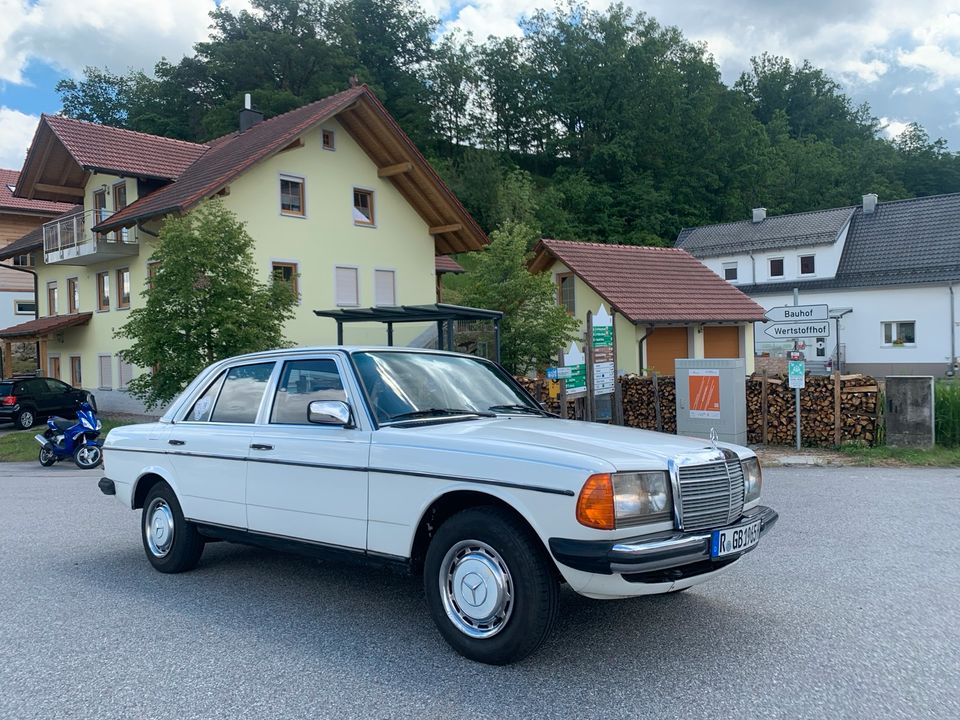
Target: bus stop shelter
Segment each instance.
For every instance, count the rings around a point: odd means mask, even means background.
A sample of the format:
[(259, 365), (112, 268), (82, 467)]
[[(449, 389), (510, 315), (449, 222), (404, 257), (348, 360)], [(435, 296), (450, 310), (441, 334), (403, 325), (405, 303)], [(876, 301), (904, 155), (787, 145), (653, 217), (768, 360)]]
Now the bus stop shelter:
[(314, 310), (315, 315), (334, 319), (337, 324), (337, 343), (342, 346), (344, 324), (378, 322), (386, 325), (387, 345), (394, 346), (394, 325), (401, 323), (413, 323), (436, 322), (438, 335), (438, 348), (454, 351), (454, 321), (465, 321), (490, 320), (493, 324), (495, 353), (496, 362), (500, 362), (500, 324), (503, 314), (499, 311), (445, 304), (430, 304), (426, 305), (388, 306), (365, 308), (339, 308), (331, 310)]

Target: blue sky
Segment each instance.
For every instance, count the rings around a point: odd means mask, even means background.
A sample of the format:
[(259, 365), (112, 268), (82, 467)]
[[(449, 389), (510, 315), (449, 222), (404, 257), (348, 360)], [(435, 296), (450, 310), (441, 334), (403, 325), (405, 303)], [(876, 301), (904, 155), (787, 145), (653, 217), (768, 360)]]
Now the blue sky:
[[(889, 125), (887, 133), (894, 134), (911, 121), (921, 122), (933, 137), (946, 137), (952, 150), (960, 150), (960, 3), (956, 0), (807, 0), (802, 4), (792, 0), (627, 0), (626, 4), (658, 19), (662, 23), (679, 27), (689, 39), (706, 43), (729, 84), (749, 65), (749, 58), (766, 50), (799, 61), (806, 59), (827, 70), (857, 102), (865, 101)], [(193, 43), (206, 37), (214, 0), (83, 0), (0, 0), (0, 137), (0, 167), (19, 167), (41, 112), (56, 113), (61, 107), (53, 87), (61, 77), (78, 77), (85, 65), (106, 66), (121, 73), (131, 68), (150, 69), (162, 55), (175, 60), (190, 52)], [(443, 32), (458, 28), (477, 36), (520, 34), (519, 19), (539, 7), (553, 5), (543, 0), (421, 0), (424, 10), (443, 19)], [(232, 8), (249, 7), (249, 0), (221, 0)], [(587, 0), (587, 4), (602, 9), (607, 1)]]

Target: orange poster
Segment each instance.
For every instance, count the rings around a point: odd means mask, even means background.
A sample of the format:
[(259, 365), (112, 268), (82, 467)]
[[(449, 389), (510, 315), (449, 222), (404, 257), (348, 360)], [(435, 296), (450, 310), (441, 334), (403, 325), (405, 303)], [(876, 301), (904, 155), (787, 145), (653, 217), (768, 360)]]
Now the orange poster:
[(690, 369), (688, 379), (690, 416), (696, 418), (720, 419), (720, 402), (719, 369)]

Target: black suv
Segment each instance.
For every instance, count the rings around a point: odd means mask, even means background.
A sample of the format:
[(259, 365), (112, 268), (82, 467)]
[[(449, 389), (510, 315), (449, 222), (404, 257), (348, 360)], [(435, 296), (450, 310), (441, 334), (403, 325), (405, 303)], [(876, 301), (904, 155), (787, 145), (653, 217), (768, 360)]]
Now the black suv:
[(55, 378), (39, 377), (5, 379), (0, 382), (0, 421), (12, 421), (18, 428), (27, 429), (34, 425), (39, 419), (51, 416), (62, 415), (70, 419), (74, 418), (77, 409), (81, 403), (85, 401), (96, 407), (93, 395), (87, 391), (73, 387)]

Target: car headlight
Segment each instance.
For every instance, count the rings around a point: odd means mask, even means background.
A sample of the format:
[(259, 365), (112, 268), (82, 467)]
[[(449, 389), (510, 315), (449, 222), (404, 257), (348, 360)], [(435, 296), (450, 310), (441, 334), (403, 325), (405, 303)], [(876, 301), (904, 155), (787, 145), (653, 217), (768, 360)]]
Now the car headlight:
[(589, 527), (610, 529), (669, 519), (671, 509), (668, 474), (662, 471), (606, 474), (596, 474), (587, 479), (578, 498), (576, 512), (578, 522)]
[(755, 457), (751, 457), (741, 461), (744, 477), (744, 502), (747, 503), (759, 499), (762, 487), (762, 474), (759, 460)]

